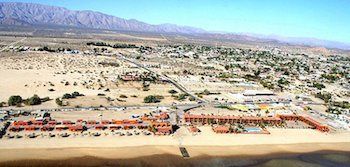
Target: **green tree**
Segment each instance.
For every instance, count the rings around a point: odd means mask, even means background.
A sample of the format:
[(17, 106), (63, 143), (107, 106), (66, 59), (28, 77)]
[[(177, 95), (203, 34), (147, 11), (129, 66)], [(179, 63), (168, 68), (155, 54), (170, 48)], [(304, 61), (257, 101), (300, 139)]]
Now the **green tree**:
[(69, 99), (74, 97), (71, 95), (71, 94), (67, 93), (63, 95), (62, 99)]
[(160, 99), (156, 97), (158, 96), (151, 95), (148, 96), (144, 98), (144, 103), (156, 103), (160, 102)]
[(41, 104), (41, 98), (37, 95), (35, 95), (26, 100), (26, 104), (29, 105), (37, 105)]
[(73, 92), (72, 95), (74, 97), (80, 96), (80, 93), (78, 92)]
[(8, 105), (11, 106), (17, 106), (21, 104), (22, 102), (23, 101), (21, 96), (15, 95), (13, 96), (11, 96), (8, 100)]
[(63, 106), (63, 103), (61, 99), (60, 98), (56, 98), (55, 101), (57, 105), (62, 106)]
[(185, 100), (187, 96), (187, 94), (185, 93), (181, 94), (177, 97), (177, 100), (182, 101), (180, 100)]

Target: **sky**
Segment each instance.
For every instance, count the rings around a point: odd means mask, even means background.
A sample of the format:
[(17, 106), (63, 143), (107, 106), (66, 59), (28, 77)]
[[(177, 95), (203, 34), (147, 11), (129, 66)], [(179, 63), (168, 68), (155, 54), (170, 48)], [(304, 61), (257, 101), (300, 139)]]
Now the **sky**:
[[(288, 37), (301, 37), (314, 38), (342, 42), (350, 44), (350, 0), (15, 0), (18, 2), (30, 2), (63, 7), (73, 10), (87, 10), (98, 11), (107, 14), (127, 19), (134, 19), (152, 24), (173, 23), (173, 24), (191, 26), (201, 28), (210, 31), (241, 33), (249, 33), (267, 35), (276, 35)], [(0, 0), (1, 1), (14, 1), (12, 0)]]

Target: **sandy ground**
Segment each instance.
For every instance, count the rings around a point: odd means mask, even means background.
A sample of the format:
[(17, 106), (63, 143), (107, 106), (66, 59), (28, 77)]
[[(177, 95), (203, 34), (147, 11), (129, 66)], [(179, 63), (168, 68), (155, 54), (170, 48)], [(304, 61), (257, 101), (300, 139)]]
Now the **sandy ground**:
[(132, 146), (155, 145), (168, 145), (205, 146), (226, 146), (249, 145), (280, 144), (314, 143), (335, 143), (350, 142), (350, 132), (336, 133), (324, 133), (310, 129), (292, 129), (270, 128), (268, 130), (271, 134), (267, 135), (259, 134), (217, 134), (212, 131), (211, 127), (207, 126), (199, 127), (201, 132), (195, 135), (188, 132), (187, 128), (183, 127), (178, 130), (175, 134), (168, 136), (110, 136), (92, 137), (88, 136), (82, 137), (81, 136), (64, 138), (50, 138), (46, 137), (42, 138), (40, 137), (33, 139), (24, 138), (20, 139), (2, 139), (0, 143), (0, 148), (59, 148), (82, 147), (119, 147)]
[[(165, 97), (159, 104), (172, 104), (173, 102), (182, 103), (190, 103), (190, 100), (180, 101), (175, 100), (168, 91), (172, 89), (176, 90), (180, 92), (177, 88), (170, 84), (160, 83), (152, 83), (147, 91), (142, 91), (142, 82), (121, 82), (117, 77), (127, 72), (137, 72), (142, 73), (143, 71), (139, 69), (131, 67), (129, 63), (122, 62), (114, 58), (103, 56), (73, 55), (69, 55), (54, 53), (34, 53), (24, 54), (18, 53), (18, 55), (0, 58), (0, 73), (2, 77), (0, 81), (0, 102), (6, 102), (11, 95), (19, 95), (23, 98), (28, 98), (36, 94), (40, 97), (49, 97), (52, 99), (60, 97), (66, 93), (72, 93), (76, 91), (87, 96), (67, 100), (70, 107), (81, 106), (85, 107), (96, 106), (113, 106), (120, 105), (124, 106), (137, 105), (143, 105), (143, 98), (149, 95), (160, 95)], [(38, 106), (24, 106), (24, 108), (36, 109), (49, 108), (58, 108), (53, 100)], [(104, 66), (99, 63), (118, 63), (120, 67), (110, 66)], [(129, 98), (120, 98), (120, 95), (125, 95)], [(106, 97), (110, 97), (113, 101), (108, 101)], [(99, 94), (105, 94), (105, 96), (96, 96)], [(50, 91), (51, 88), (55, 91)]]
[[(136, 115), (140, 116), (151, 113), (151, 111), (147, 109), (133, 109), (133, 110), (113, 111), (112, 110), (90, 111), (85, 110), (81, 111), (69, 111), (51, 112), (51, 117), (57, 120), (68, 120), (75, 121), (79, 119), (88, 120), (95, 120), (99, 121), (100, 119), (104, 120), (121, 119), (128, 119), (132, 118), (132, 115)], [(102, 116), (99, 115), (101, 114)]]
[(172, 78), (177, 81), (185, 87), (193, 92), (201, 92), (205, 90), (206, 89), (210, 91), (211, 92), (239, 92), (245, 89), (236, 86), (235, 85), (225, 82), (211, 82), (206, 80), (202, 80), (200, 76), (184, 76), (172, 75), (168, 75)]

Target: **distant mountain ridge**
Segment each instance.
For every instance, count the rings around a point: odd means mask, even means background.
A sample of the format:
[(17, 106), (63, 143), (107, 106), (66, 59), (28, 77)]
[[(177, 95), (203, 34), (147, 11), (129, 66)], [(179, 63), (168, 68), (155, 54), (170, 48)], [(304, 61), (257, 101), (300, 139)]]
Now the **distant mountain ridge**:
[(244, 35), (258, 38), (263, 39), (274, 39), (274, 40), (286, 43), (297, 45), (305, 45), (315, 47), (321, 47), (334, 48), (346, 50), (350, 50), (350, 44), (346, 43), (328, 40), (324, 40), (320, 39), (303, 37), (288, 37), (277, 35), (265, 35), (249, 33), (244, 33), (240, 35)]
[(112, 30), (135, 31), (145, 32), (168, 33), (182, 33), (186, 34), (193, 33), (205, 33), (206, 31), (202, 29), (192, 27), (184, 26), (179, 26), (172, 24), (151, 25), (134, 19), (129, 20), (105, 14), (99, 12), (89, 11), (76, 11), (65, 9), (67, 8), (28, 3), (6, 2), (0, 2), (0, 24), (13, 25), (58, 25), (71, 26), (85, 28), (105, 29)]
[(279, 42), (296, 45), (303, 45), (333, 48), (348, 50), (350, 50), (350, 44), (332, 41), (315, 39), (313, 38), (304, 38), (286, 37), (271, 35), (262, 35), (247, 33), (235, 33), (211, 32), (198, 28), (186, 26), (180, 26), (173, 24), (167, 24), (153, 25), (133, 19), (125, 19), (93, 11), (86, 10), (82, 11), (77, 11), (69, 10), (65, 8), (31, 3), (11, 2), (0, 2), (0, 25), (16, 25), (20, 26), (24, 25), (33, 26), (47, 25), (54, 26), (69, 26), (81, 28), (116, 30), (141, 32), (164, 33), (196, 34), (202, 34), (211, 37), (234, 40), (247, 41), (258, 41), (262, 42), (271, 41)]

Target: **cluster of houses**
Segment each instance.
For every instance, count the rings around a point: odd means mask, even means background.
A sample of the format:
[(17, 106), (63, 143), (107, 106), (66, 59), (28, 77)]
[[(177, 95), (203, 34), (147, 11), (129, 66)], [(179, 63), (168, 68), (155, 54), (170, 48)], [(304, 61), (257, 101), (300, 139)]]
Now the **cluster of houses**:
[(12, 122), (8, 128), (9, 132), (32, 131), (60, 131), (81, 132), (91, 130), (127, 130), (134, 129), (147, 130), (157, 135), (168, 135), (173, 133), (173, 128), (168, 120), (170, 116), (165, 112), (156, 115), (150, 116), (145, 115), (139, 118), (135, 119), (130, 119), (118, 120), (114, 119), (110, 120), (103, 120), (99, 121), (93, 120), (87, 120), (79, 119), (75, 121), (66, 120), (60, 121), (55, 120), (48, 116), (41, 120), (37, 120), (17, 121)]
[(290, 97), (284, 96), (276, 96), (275, 93), (269, 90), (255, 90), (247, 89), (241, 93), (235, 94), (231, 94), (237, 99), (241, 102), (249, 104), (250, 103), (258, 104), (271, 103), (281, 103), (288, 104), (293, 101), (292, 100)]
[(226, 133), (230, 132), (230, 125), (239, 124), (249, 126), (264, 126), (262, 127), (269, 126), (279, 126), (283, 125), (287, 121), (300, 121), (305, 123), (313, 128), (322, 132), (328, 132), (330, 131), (329, 127), (318, 122), (311, 118), (306, 116), (296, 115), (278, 115), (275, 117), (266, 117), (244, 116), (234, 116), (226, 115), (228, 116), (210, 115), (204, 115), (206, 114), (197, 115), (186, 113), (184, 117), (185, 122), (194, 125), (220, 125), (213, 128), (214, 131), (220, 133)]

